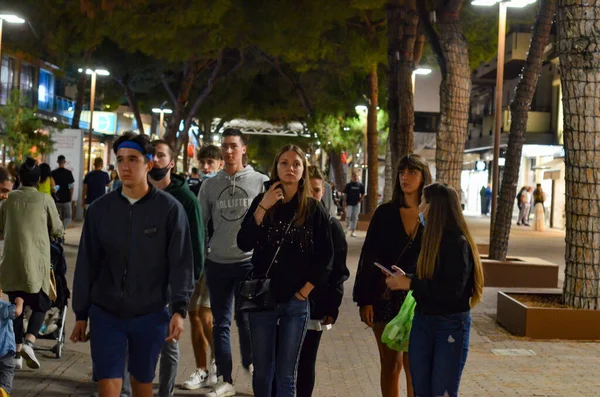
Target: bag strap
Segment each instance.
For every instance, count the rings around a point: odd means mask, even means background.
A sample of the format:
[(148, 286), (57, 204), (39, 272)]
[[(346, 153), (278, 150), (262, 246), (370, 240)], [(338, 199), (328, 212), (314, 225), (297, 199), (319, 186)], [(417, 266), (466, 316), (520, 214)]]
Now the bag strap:
[(285, 237), (289, 231), (293, 222), (294, 218), (295, 219), (295, 215), (288, 225), (282, 237), (279, 245), (268, 268), (266, 274), (265, 272), (265, 277), (268, 277), (268, 275), (278, 255), (284, 241)]

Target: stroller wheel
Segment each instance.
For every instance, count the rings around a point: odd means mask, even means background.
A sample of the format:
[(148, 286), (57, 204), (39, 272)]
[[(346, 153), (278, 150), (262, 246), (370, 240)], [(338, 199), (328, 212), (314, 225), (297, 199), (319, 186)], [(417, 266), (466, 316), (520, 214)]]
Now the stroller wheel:
[(57, 342), (57, 344), (52, 348), (52, 352), (56, 355), (56, 358), (60, 359), (62, 355), (62, 342)]

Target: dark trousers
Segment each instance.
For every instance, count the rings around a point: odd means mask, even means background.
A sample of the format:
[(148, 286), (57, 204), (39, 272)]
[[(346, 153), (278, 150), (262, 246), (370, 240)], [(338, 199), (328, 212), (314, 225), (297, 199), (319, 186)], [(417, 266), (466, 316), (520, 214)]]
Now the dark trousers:
[(4, 389), (8, 395), (11, 393), (12, 386), (14, 375), (14, 355), (11, 351), (10, 353), (0, 358), (0, 388)]
[(454, 397), (458, 396), (459, 385), (463, 369), (466, 363), (468, 353), (471, 319), (470, 312), (466, 312), (442, 316), (430, 316), (415, 312), (409, 343), (409, 353), (410, 369), (415, 396), (429, 397), (434, 396), (445, 396)]
[[(24, 302), (23, 307), (29, 306), (32, 312), (28, 322), (26, 334), (31, 334), (37, 338), (40, 329), (44, 321), (46, 312), (50, 309), (51, 303), (47, 295), (40, 289), (40, 292), (33, 294), (19, 291), (15, 292), (7, 292), (10, 302), (14, 304), (17, 297), (22, 298)], [(15, 341), (17, 345), (22, 344), (24, 339), (24, 309), (20, 316), (16, 318), (13, 322), (15, 337)]]
[(213, 338), (215, 358), (218, 374), (226, 382), (232, 383), (232, 358), (230, 338), (230, 329), (233, 315), (238, 327), (242, 366), (247, 370), (252, 362), (252, 355), (250, 337), (250, 331), (247, 313), (234, 310), (234, 298), (241, 282), (246, 279), (252, 268), (250, 262), (226, 264), (217, 263), (207, 260), (205, 268), (206, 282), (208, 287), (213, 317)]

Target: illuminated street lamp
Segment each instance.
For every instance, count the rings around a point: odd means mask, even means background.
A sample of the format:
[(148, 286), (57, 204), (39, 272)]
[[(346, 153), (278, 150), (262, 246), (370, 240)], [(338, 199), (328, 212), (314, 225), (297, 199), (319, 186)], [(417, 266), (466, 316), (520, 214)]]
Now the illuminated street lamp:
[(156, 114), (160, 114), (159, 128), (158, 132), (159, 138), (163, 138), (164, 133), (161, 133), (162, 128), (163, 130), (164, 120), (164, 115), (167, 114), (172, 114), (173, 111), (170, 109), (156, 108), (152, 108), (152, 112)]
[(495, 216), (497, 209), (497, 203), (499, 188), (499, 168), (500, 146), (500, 136), (502, 121), (502, 98), (503, 88), (504, 66), (506, 26), (506, 15), (508, 7), (515, 8), (522, 8), (536, 2), (536, 0), (473, 0), (471, 4), (477, 6), (492, 6), (499, 5), (498, 49), (497, 64), (496, 89), (495, 112), (495, 120), (492, 175), (492, 199), (491, 208), (492, 220), (490, 223), (490, 238), (491, 238)]
[[(107, 76), (111, 74), (103, 69), (97, 69), (93, 70), (88, 68), (85, 72), (86, 74), (91, 75), (91, 83), (90, 106), (89, 131), (88, 144), (88, 172), (92, 170), (92, 148), (93, 126), (93, 115), (95, 99), (96, 81), (96, 75)], [(83, 73), (85, 71), (82, 68), (78, 68), (79, 73)]]

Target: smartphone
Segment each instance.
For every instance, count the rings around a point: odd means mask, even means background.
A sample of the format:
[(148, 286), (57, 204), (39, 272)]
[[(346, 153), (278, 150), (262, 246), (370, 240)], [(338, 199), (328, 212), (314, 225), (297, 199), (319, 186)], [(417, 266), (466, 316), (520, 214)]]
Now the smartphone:
[[(271, 180), (264, 182), (264, 188), (266, 192), (274, 183), (275, 183), (279, 181), (279, 180), (277, 177), (275, 180)], [(281, 185), (280, 185), (276, 188), (282, 189)]]
[(386, 273), (393, 276), (394, 274), (395, 273), (381, 264), (377, 262), (374, 262), (375, 266), (379, 267), (382, 270)]

